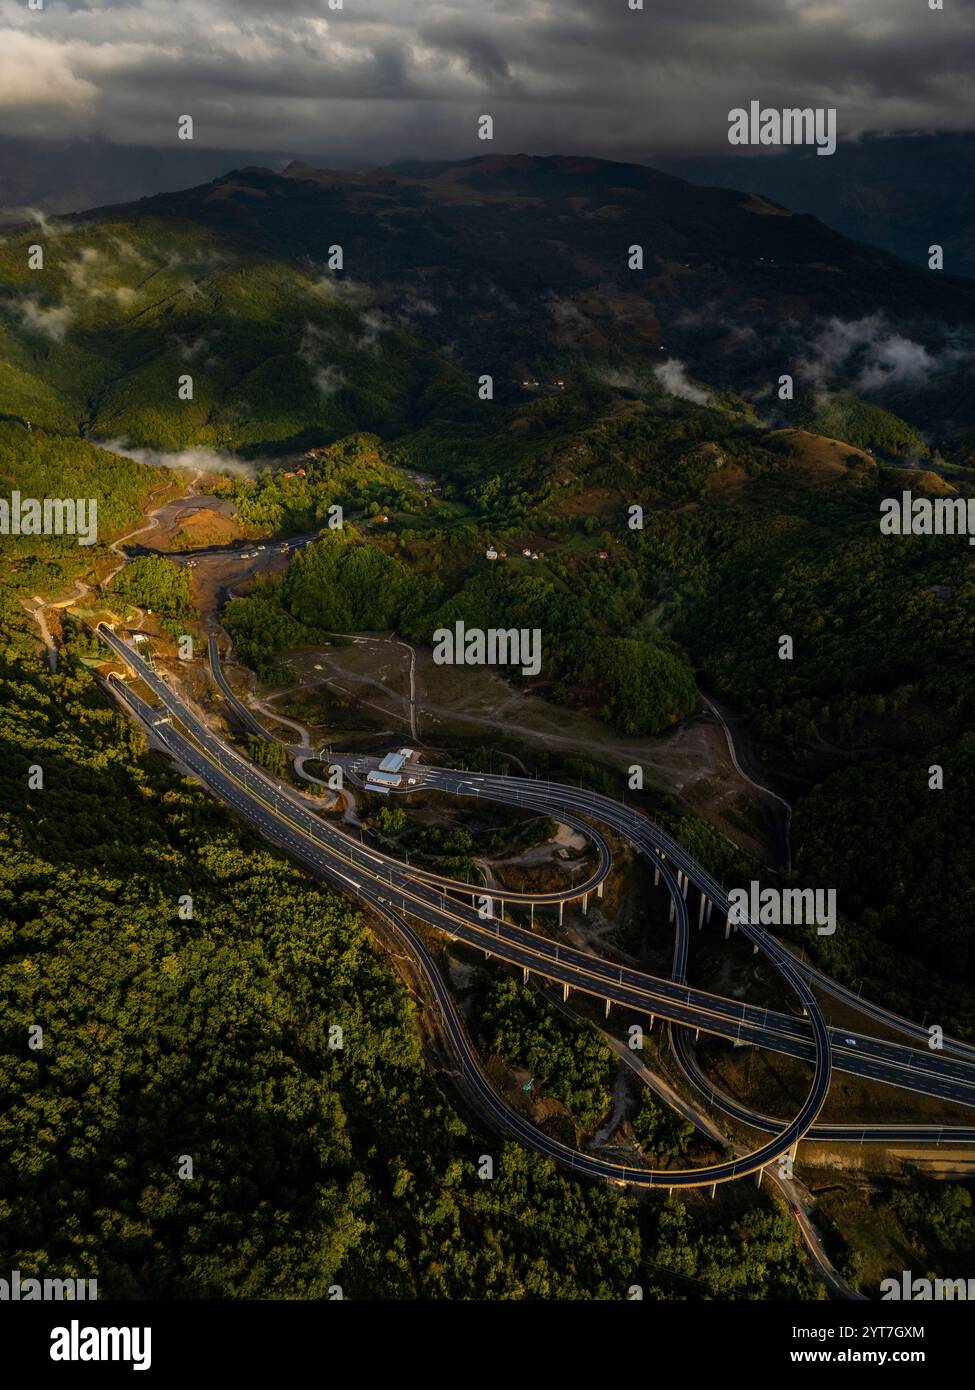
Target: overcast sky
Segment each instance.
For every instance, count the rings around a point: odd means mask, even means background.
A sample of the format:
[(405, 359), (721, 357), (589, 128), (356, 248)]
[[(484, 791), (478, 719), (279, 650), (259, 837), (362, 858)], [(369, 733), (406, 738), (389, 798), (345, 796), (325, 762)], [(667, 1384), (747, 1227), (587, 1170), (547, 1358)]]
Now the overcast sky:
[[(835, 106), (840, 133), (972, 129), (975, 0), (944, 0), (945, 11), (930, 11), (927, 0), (644, 0), (644, 11), (630, 11), (627, 0), (346, 0), (338, 12), (320, 0), (45, 0), (43, 11), (28, 10), (28, 0), (0, 0), (0, 134), (63, 137), (96, 136), (119, 143), (175, 144), (177, 116), (193, 115), (197, 147), (256, 149), (363, 162), (412, 157), (459, 158), (491, 152), (586, 153), (651, 161), (655, 154), (729, 153), (727, 111), (756, 99), (769, 106)], [(476, 118), (486, 111), (496, 120), (493, 146), (475, 140)]]

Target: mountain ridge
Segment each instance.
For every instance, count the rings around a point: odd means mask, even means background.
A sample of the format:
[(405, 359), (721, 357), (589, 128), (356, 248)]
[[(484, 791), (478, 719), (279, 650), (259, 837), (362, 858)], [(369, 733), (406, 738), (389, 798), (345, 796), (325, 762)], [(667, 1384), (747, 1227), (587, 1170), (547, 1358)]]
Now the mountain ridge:
[[(0, 250), (15, 295), (0, 305), (8, 351), (41, 396), (58, 390), (50, 369), (64, 356), (58, 378), (77, 396), (87, 374), (79, 418), (104, 436), (134, 422), (117, 383), (126, 378), (137, 402), (193, 357), (195, 344), (233, 341), (238, 363), (208, 357), (217, 376), (204, 411), (188, 411), (178, 445), (200, 439), (221, 448), (287, 436), (287, 424), (246, 423), (256, 399), (288, 400), (288, 420), (304, 415), (317, 430), (345, 403), (333, 431), (417, 427), (449, 397), (449, 413), (475, 419), (478, 380), (491, 376), (497, 400), (516, 403), (525, 381), (579, 380), (586, 375), (658, 388), (690, 401), (730, 391), (767, 413), (783, 373), (815, 398), (848, 389), (932, 435), (975, 425), (975, 408), (961, 388), (975, 349), (975, 282), (913, 267), (754, 194), (700, 187), (646, 166), (591, 158), (498, 154), (361, 171), (317, 170), (295, 160), (282, 173), (249, 165), (194, 187), (71, 215), (56, 224), (43, 280), (17, 264), (30, 232), (8, 233)], [(151, 430), (155, 399), (146, 400), (132, 437), (152, 446), (172, 442)], [(342, 247), (342, 270), (328, 268), (334, 246)], [(789, 424), (788, 414), (772, 404), (771, 421)], [(631, 269), (639, 245), (643, 267)]]

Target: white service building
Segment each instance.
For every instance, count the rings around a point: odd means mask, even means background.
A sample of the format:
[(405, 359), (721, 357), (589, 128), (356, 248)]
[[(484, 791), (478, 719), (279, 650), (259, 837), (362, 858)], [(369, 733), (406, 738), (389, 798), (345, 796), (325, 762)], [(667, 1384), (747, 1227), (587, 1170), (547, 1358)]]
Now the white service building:
[(394, 772), (378, 770), (367, 773), (366, 781), (369, 789), (383, 795), (388, 795), (391, 789), (400, 786), (402, 782), (401, 776)]

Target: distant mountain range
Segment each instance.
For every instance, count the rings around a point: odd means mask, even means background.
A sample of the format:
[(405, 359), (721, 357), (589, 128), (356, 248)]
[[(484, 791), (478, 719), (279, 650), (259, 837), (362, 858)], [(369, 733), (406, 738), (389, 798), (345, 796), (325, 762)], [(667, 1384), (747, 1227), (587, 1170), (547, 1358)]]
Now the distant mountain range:
[(230, 167), (258, 163), (280, 170), (291, 156), (265, 151), (205, 149), (187, 141), (174, 146), (121, 145), (99, 140), (60, 141), (22, 138), (0, 139), (0, 225), (20, 221), (28, 207), (53, 216), (104, 205), (132, 201), (155, 193), (177, 189), (216, 177)]
[[(694, 183), (755, 192), (800, 213), (810, 213), (845, 235), (881, 247), (920, 267), (926, 262), (926, 249), (934, 240), (946, 248), (948, 271), (975, 277), (975, 133), (914, 133), (864, 137), (841, 144), (828, 160), (795, 148), (755, 155), (741, 151), (718, 156), (647, 156), (646, 164)], [(8, 137), (0, 143), (0, 221), (16, 219), (18, 208), (35, 207), (49, 214), (62, 214), (142, 198), (215, 178), (228, 169), (258, 165), (281, 171), (292, 157), (287, 151), (218, 150), (185, 143), (175, 147), (121, 145), (99, 140), (60, 141)], [(333, 154), (304, 160), (310, 167), (353, 168), (357, 163)], [(421, 166), (405, 164), (391, 166), (405, 170)]]
[(735, 156), (666, 158), (652, 161), (657, 167), (697, 183), (741, 189), (770, 197), (798, 212), (809, 212), (844, 234), (889, 250), (915, 265), (926, 265), (928, 245), (939, 243), (946, 249), (946, 268), (955, 274), (975, 275), (975, 133), (866, 136), (856, 143), (840, 143), (834, 155), (825, 159), (795, 148), (762, 156), (740, 154)]
[[(292, 163), (282, 172), (247, 166), (192, 188), (70, 216), (55, 228), (43, 276), (26, 268), (26, 245), (37, 232), (8, 234), (0, 251), (7, 291), (0, 304), (4, 332), (0, 377), (3, 410), (56, 426), (127, 436), (144, 444), (256, 445), (363, 426), (387, 431), (421, 426), (433, 414), (477, 410), (477, 379), (491, 374), (497, 400), (518, 401), (524, 383), (590, 376), (620, 390), (653, 388), (694, 403), (730, 391), (774, 419), (779, 377), (792, 373), (798, 391), (820, 396), (849, 391), (937, 437), (975, 424), (975, 406), (964, 388), (975, 349), (975, 282), (912, 265), (758, 195), (695, 185), (646, 166), (585, 158), (498, 155), (458, 162), (402, 165), (357, 174)], [(176, 399), (174, 382), (197, 364), (193, 407)], [(342, 271), (328, 268), (335, 246), (342, 247)]]

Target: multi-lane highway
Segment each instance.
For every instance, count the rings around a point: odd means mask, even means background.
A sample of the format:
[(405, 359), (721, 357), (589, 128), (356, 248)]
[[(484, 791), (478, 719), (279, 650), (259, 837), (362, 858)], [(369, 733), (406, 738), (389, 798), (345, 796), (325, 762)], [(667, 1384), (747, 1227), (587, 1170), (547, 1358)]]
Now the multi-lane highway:
[[(658, 1172), (598, 1160), (551, 1141), (494, 1097), (489, 1109), (504, 1113), (504, 1128), (580, 1171), (644, 1186), (678, 1187), (711, 1184), (758, 1171), (811, 1132), (827, 1094), (832, 1066), (975, 1106), (975, 1067), (957, 1058), (934, 1059), (919, 1050), (829, 1029), (798, 962), (763, 930), (744, 923), (742, 929), (777, 968), (796, 994), (800, 1012), (791, 1016), (689, 987), (685, 979), (689, 929), (686, 894), (692, 882), (707, 900), (727, 914), (728, 898), (680, 846), (639, 813), (574, 787), (425, 768), (421, 784), (462, 796), (482, 796), (574, 820), (597, 846), (597, 871), (586, 883), (557, 894), (512, 894), (503, 889), (475, 890), (363, 847), (311, 811), (303, 799), (233, 751), (119, 636), (102, 625), (98, 632), (119, 658), (145, 683), (162, 707), (151, 706), (126, 690), (129, 706), (166, 748), (210, 789), (321, 876), (370, 905), (399, 931), (428, 976), (432, 962), (408, 917), (535, 974), (625, 1008), (639, 1019), (656, 1018), (787, 1053), (813, 1063), (813, 1077), (807, 1097), (794, 1119), (776, 1126), (772, 1138), (752, 1153), (707, 1168)], [(671, 895), (677, 940), (672, 978), (664, 979), (622, 967), (539, 934), (475, 905), (489, 892), (488, 907), (506, 901), (560, 906), (599, 887), (609, 867), (609, 848), (593, 819), (630, 836), (637, 847), (652, 855), (657, 873)], [(468, 1076), (480, 1095), (486, 1084), (467, 1038), (454, 1040)], [(967, 1138), (970, 1131), (910, 1127), (912, 1139)], [(434, 990), (450, 1033), (464, 1032), (439, 985)], [(339, 759), (355, 779), (375, 760)], [(907, 1137), (896, 1127), (888, 1127), (891, 1137)]]
[[(654, 860), (675, 905), (676, 943), (671, 979), (678, 991), (674, 998), (683, 999), (689, 941), (686, 882), (706, 884), (700, 901), (718, 906), (720, 916), (726, 920), (730, 905), (726, 894), (675, 841), (641, 813), (605, 797), (568, 785), (426, 767), (417, 772), (417, 785), (464, 796), (482, 796), (561, 817), (566, 806), (588, 813), (621, 833)], [(945, 1055), (893, 1043), (847, 1029), (830, 1029), (834, 1066), (841, 1070), (969, 1104), (975, 1103), (975, 1067), (953, 1056), (954, 1040), (945, 1039)], [(808, 1021), (758, 1006), (723, 999), (722, 1005), (733, 1010), (735, 1041), (756, 1042), (795, 1056), (812, 1059), (812, 1032)], [(740, 929), (780, 967), (803, 975), (803, 964), (763, 929), (745, 922)], [(376, 765), (375, 758), (333, 758), (359, 779)], [(721, 998), (692, 989), (685, 997), (695, 1001), (704, 1000), (713, 1024), (720, 1011), (715, 1002)], [(668, 865), (682, 864), (678, 871), (680, 893), (675, 892)], [(722, 1027), (702, 1026), (702, 1030), (730, 1036)]]
[[(727, 916), (729, 903), (722, 889), (673, 839), (638, 812), (597, 794), (550, 782), (454, 772), (423, 766), (416, 770), (417, 785), (440, 789), (455, 794), (483, 794), (510, 801), (510, 787), (516, 786), (515, 804), (525, 806), (531, 797), (538, 808), (583, 831), (596, 843), (600, 861), (592, 880), (579, 886), (574, 895), (586, 902), (590, 890), (605, 879), (611, 862), (607, 843), (592, 823), (571, 818), (570, 805), (585, 813), (602, 812), (603, 819), (648, 854), (666, 857), (668, 852), (700, 894), (699, 926), (703, 925), (705, 906), (708, 920), (715, 905)], [(930, 1052), (888, 1046), (868, 1035), (832, 1029), (835, 1064), (844, 1069), (916, 1090), (914, 1083)], [(775, 942), (776, 946), (789, 957), (792, 965), (811, 984), (897, 1032), (928, 1042), (925, 1028), (864, 999)], [(273, 738), (228, 684), (221, 666), (216, 638), (209, 638), (208, 657), (211, 673), (241, 725), (268, 738)], [(675, 902), (676, 930), (672, 980), (684, 981), (689, 941), (687, 915)], [(491, 895), (498, 900), (548, 902), (568, 899), (573, 894), (530, 895), (494, 888)], [(943, 1040), (944, 1052), (975, 1061), (975, 1045), (949, 1038)], [(357, 758), (335, 759), (355, 775), (374, 769), (378, 760)], [(858, 1136), (887, 1137), (887, 1127), (857, 1128)], [(962, 1083), (975, 1081), (973, 1070), (956, 1068), (954, 1074)], [(942, 1061), (937, 1069), (940, 1075), (950, 1074), (950, 1065)], [(876, 1067), (893, 1064), (895, 1071), (880, 1074)], [(952, 1098), (968, 1102), (967, 1092), (958, 1091)], [(757, 926), (750, 928), (753, 939), (764, 932)], [(430, 881), (444, 883), (437, 875), (427, 875)], [(678, 1049), (678, 1064), (688, 1049)], [(905, 1126), (898, 1137), (908, 1137)], [(852, 1064), (843, 1068), (843, 1057)], [(750, 1040), (741, 1034), (736, 1040)]]
[[(915, 1124), (852, 1123), (832, 1124), (817, 1122), (807, 1133), (805, 1139), (824, 1142), (875, 1143), (945, 1142), (975, 1143), (975, 1126)], [(736, 1101), (715, 1085), (703, 1072), (689, 1046), (689, 1037), (686, 1028), (670, 1024), (671, 1043), (677, 1064), (688, 1081), (717, 1109), (729, 1117), (760, 1131), (775, 1134), (782, 1126), (784, 1121), (770, 1117)]]

